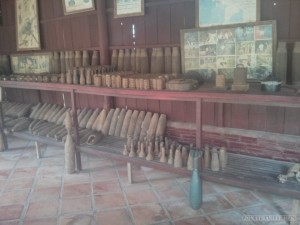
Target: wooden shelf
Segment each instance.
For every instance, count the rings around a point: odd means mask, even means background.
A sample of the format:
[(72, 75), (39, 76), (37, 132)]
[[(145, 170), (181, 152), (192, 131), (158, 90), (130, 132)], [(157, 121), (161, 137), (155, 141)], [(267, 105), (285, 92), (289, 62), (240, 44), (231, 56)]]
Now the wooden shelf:
[(32, 133), (26, 132), (15, 132), (8, 134), (11, 136), (20, 138), (28, 140), (35, 141), (37, 142), (46, 144), (51, 145), (58, 147), (64, 147), (64, 143), (63, 142), (59, 142), (54, 140), (50, 138), (36, 136), (31, 134)]
[[(299, 183), (293, 178), (289, 178), (288, 182), (284, 184), (280, 184), (277, 179), (277, 176), (282, 173), (285, 173), (292, 163), (241, 155), (229, 153), (228, 161), (228, 165), (224, 171), (214, 172), (209, 169), (204, 169), (201, 161), (199, 162), (200, 174), (203, 180), (228, 185), (254, 190), (276, 194), (300, 199), (300, 192)], [(157, 157), (154, 161), (149, 161), (136, 157), (130, 157), (122, 155), (122, 147), (126, 140), (127, 139), (111, 136), (107, 136), (97, 145), (90, 146), (88, 145), (83, 145), (77, 146), (77, 151), (98, 157), (103, 157), (118, 161), (127, 162), (142, 166), (177, 174), (181, 176), (186, 176), (190, 177), (192, 175), (192, 171), (190, 171), (185, 168), (174, 168), (173, 166), (166, 163), (160, 163)], [(17, 137), (63, 148), (64, 144), (48, 138), (31, 135), (29, 132), (18, 132), (10, 134), (12, 136)]]
[(200, 99), (206, 102), (237, 103), (235, 104), (247, 104), (271, 106), (290, 107), (300, 107), (300, 96), (290, 92), (267, 93), (261, 92), (256, 88), (249, 92), (245, 93), (237, 93), (229, 91), (218, 91), (203, 87), (193, 91), (184, 92), (168, 91), (160, 91), (148, 90), (150, 91), (127, 89), (120, 89), (99, 87), (84, 85), (73, 85), (54, 83), (40, 83), (30, 82), (8, 81), (0, 81), (0, 86), (6, 88), (14, 88), (29, 89), (42, 90), (55, 91), (70, 92), (74, 91), (75, 93), (99, 95), (106, 96), (131, 98), (144, 99), (163, 100), (186, 101), (196, 101)]
[[(248, 104), (287, 107), (296, 107), (300, 108), (300, 96), (288, 91), (284, 91), (274, 94), (262, 93), (256, 88), (247, 93), (235, 93), (228, 91), (218, 91), (203, 87), (201, 87), (197, 90), (186, 92), (164, 91), (148, 91), (124, 89), (102, 88), (91, 86), (86, 86), (50, 83), (37, 83), (10, 81), (0, 81), (0, 87), (54, 91), (69, 92), (71, 96), (72, 107), (74, 123), (75, 128), (78, 128), (76, 109), (76, 94), (87, 94), (100, 95), (108, 97), (118, 97), (161, 100), (190, 101), (196, 102), (196, 145), (199, 149), (202, 145), (202, 102), (215, 102), (241, 104)], [(279, 173), (285, 172), (290, 164), (277, 161), (239, 155), (234, 155), (230, 154), (229, 166), (225, 171), (217, 172), (213, 172), (208, 169), (202, 170), (200, 173), (204, 180), (245, 188), (294, 197), (300, 199), (300, 191), (299, 184), (289, 180), (286, 184), (279, 184), (276, 178)], [(144, 159), (127, 157), (122, 155), (124, 140), (120, 140), (113, 137), (113, 140), (103, 141), (100, 146), (77, 145), (76, 150), (77, 166), (80, 171), (81, 165), (80, 153), (86, 153), (91, 155), (110, 158), (119, 161), (123, 161), (174, 173), (184, 176), (190, 176), (192, 173), (185, 168), (174, 168), (173, 166), (157, 161), (147, 161)], [(18, 132), (13, 134), (14, 136), (56, 146), (63, 147), (63, 143), (46, 138), (34, 136), (27, 132)], [(258, 163), (263, 166), (257, 167)]]

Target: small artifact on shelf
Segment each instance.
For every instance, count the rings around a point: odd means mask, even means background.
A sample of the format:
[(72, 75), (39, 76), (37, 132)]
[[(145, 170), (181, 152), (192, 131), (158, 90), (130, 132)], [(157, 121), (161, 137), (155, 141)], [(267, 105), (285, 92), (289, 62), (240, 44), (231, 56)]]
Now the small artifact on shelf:
[(177, 168), (181, 168), (183, 163), (182, 162), (181, 146), (182, 145), (178, 145), (178, 147), (176, 148), (174, 160), (174, 167)]
[(82, 66), (85, 67), (90, 65), (89, 54), (87, 50), (84, 50), (82, 53)]
[(113, 49), (111, 60), (111, 65), (114, 66), (112, 67), (116, 69), (118, 64), (118, 50), (117, 49)]
[(151, 141), (150, 144), (148, 146), (148, 150), (146, 158), (147, 161), (152, 161), (154, 158), (153, 145)]
[(136, 157), (135, 146), (134, 147), (134, 142), (132, 139), (130, 143), (130, 148), (129, 157)]
[(121, 111), (118, 117), (118, 118), (114, 134), (114, 136), (120, 136), (121, 131), (124, 119), (126, 115), (126, 109), (122, 108), (124, 109), (121, 109)]
[(181, 63), (180, 48), (178, 47), (173, 47), (172, 50), (172, 74), (173, 74), (177, 75), (181, 73)]
[(75, 53), (75, 67), (81, 67), (82, 66), (82, 62), (81, 51), (76, 50)]
[(212, 150), (211, 163), (211, 170), (215, 172), (219, 171), (220, 169), (220, 165), (218, 151), (216, 147), (215, 146)]
[(89, 145), (96, 145), (98, 143), (102, 140), (103, 136), (102, 132), (99, 132), (95, 131), (89, 135), (87, 141), (85, 142)]
[(139, 139), (140, 133), (142, 128), (142, 124), (145, 117), (145, 113), (144, 111), (140, 111), (138, 117), (136, 121), (136, 124), (133, 136), (135, 140), (136, 139)]
[[(138, 156), (141, 150), (141, 141), (137, 141), (137, 151), (136, 152)], [(135, 138), (134, 140), (136, 140)]]
[(228, 154), (226, 149), (227, 148), (223, 146), (223, 147), (220, 148), (219, 152), (219, 156), (220, 166), (223, 171), (226, 167), (228, 162)]
[(65, 126), (67, 131), (67, 135), (65, 144), (64, 148), (65, 152), (65, 163), (66, 171), (70, 174), (74, 173), (75, 171), (75, 145), (72, 138), (71, 133), (72, 121), (70, 112), (68, 112), (66, 116), (66, 122)]
[(183, 78), (181, 79), (174, 79), (169, 81), (168, 80), (166, 84), (166, 88), (167, 90), (180, 91), (187, 91), (192, 90), (198, 87), (198, 81), (197, 81), (193, 79), (187, 79)]
[(231, 89), (233, 91), (245, 92), (249, 90), (249, 84), (247, 84), (247, 68), (245, 68), (242, 64), (238, 64), (234, 70), (233, 81), (233, 83)]
[(140, 151), (138, 157), (141, 158), (145, 158), (146, 156), (145, 150), (145, 146), (144, 142), (141, 142)]
[(129, 136), (133, 137), (136, 124), (137, 119), (139, 114), (139, 111), (138, 110), (134, 110), (131, 116), (127, 132), (127, 137)]
[(99, 52), (96, 50), (94, 50), (92, 54), (92, 58), (91, 62), (92, 60), (91, 65), (94, 66), (99, 65)]
[(129, 154), (128, 147), (126, 143), (124, 146), (123, 154), (124, 156), (128, 156)]
[(159, 155), (160, 151), (159, 146), (160, 145), (158, 137), (155, 138), (154, 147), (154, 155)]
[(102, 85), (102, 80), (100, 76), (96, 75), (94, 77), (94, 85), (97, 87), (101, 87)]
[(300, 164), (298, 163), (299, 164), (294, 164), (293, 166), (289, 168), (286, 174), (282, 174), (278, 175), (278, 178), (277, 176), (279, 182), (282, 183), (286, 183), (289, 177), (290, 178), (295, 177), (295, 178), (299, 183), (300, 181)]
[(205, 168), (209, 168), (210, 162), (210, 152), (209, 147), (207, 144), (204, 149), (204, 166)]
[(114, 114), (115, 109), (110, 109), (109, 113), (108, 113), (104, 123), (101, 132), (102, 130), (103, 135), (107, 136), (108, 135), (111, 122), (112, 119)]
[(168, 164), (173, 165), (174, 163), (174, 154), (175, 146), (175, 142), (173, 142), (170, 146), (170, 147), (169, 153)]
[(149, 69), (149, 61), (147, 51), (146, 49), (141, 49), (140, 61), (141, 71), (142, 74), (146, 74), (150, 72)]
[(151, 119), (148, 130), (147, 131), (147, 139), (152, 142), (152, 140), (153, 142), (155, 138), (155, 134), (159, 119), (159, 115), (158, 113), (154, 113)]
[(131, 69), (132, 71), (136, 71), (136, 50), (134, 49), (131, 50), (130, 61)]
[(162, 147), (161, 150), (160, 158), (160, 162), (165, 163), (167, 162), (166, 152), (165, 147)]
[(169, 74), (172, 73), (172, 56), (171, 49), (170, 47), (166, 47), (165, 49), (164, 60), (165, 66), (164, 70), (165, 68), (165, 73)]
[(65, 84), (66, 82), (66, 74), (62, 73), (61, 74), (59, 81), (60, 83)]
[(188, 155), (188, 151), (187, 147), (183, 146), (182, 149), (182, 166), (185, 167), (187, 166), (188, 157), (189, 153)]
[(95, 121), (92, 127), (92, 129), (97, 131), (101, 131), (105, 122), (106, 117), (107, 115), (107, 111), (106, 109), (102, 109), (102, 110)]
[(116, 108), (113, 115), (110, 125), (109, 132), (108, 134), (110, 135), (114, 135), (118, 119), (120, 112), (121, 111), (120, 108)]
[(223, 90), (227, 89), (226, 86), (226, 76), (222, 74), (220, 74), (216, 76), (216, 88), (219, 89)]
[(261, 82), (261, 90), (267, 92), (276, 92), (280, 91), (282, 82), (281, 83), (280, 79), (273, 75), (270, 75), (267, 77), (262, 81)]
[(123, 123), (120, 135), (120, 137), (124, 137), (123, 138), (127, 137), (127, 135), (128, 127), (129, 127), (132, 114), (132, 110), (127, 110)]
[(194, 164), (194, 162), (192, 154), (193, 151), (190, 150), (187, 162), (187, 169), (189, 170), (193, 170)]
[(85, 74), (84, 73), (84, 69), (82, 68), (80, 68), (80, 75), (79, 84), (81, 85), (85, 85), (86, 83)]
[(93, 125), (97, 118), (99, 114), (100, 110), (98, 108), (94, 110), (94, 111), (90, 117), (87, 123), (86, 128), (88, 129), (92, 129)]

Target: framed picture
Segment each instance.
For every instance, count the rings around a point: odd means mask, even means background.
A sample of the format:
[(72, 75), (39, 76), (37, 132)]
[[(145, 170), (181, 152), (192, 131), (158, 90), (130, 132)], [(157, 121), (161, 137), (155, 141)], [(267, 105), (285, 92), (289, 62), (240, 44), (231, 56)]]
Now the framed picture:
[(24, 54), (16, 54), (10, 55), (11, 66), (13, 74), (43, 74), (50, 73), (51, 66), (50, 65), (50, 60), (52, 56), (53, 55), (49, 52), (50, 53), (44, 53)]
[(136, 16), (140, 16), (144, 15), (144, 0), (114, 0), (114, 18), (118, 18)]
[(95, 10), (95, 7), (94, 0), (61, 0), (63, 1), (64, 15), (75, 14), (73, 13), (78, 13), (82, 12)]
[(244, 24), (228, 25), (216, 27), (197, 28), (195, 29), (181, 30), (182, 68), (184, 73), (191, 71), (197, 72), (205, 79), (209, 80), (218, 74), (222, 74), (226, 75), (227, 79), (232, 79), (234, 69), (238, 65), (242, 65), (247, 68), (247, 79), (258, 80), (263, 79), (273, 72), (273, 68), (274, 62), (273, 58), (275, 51), (277, 41), (276, 34), (276, 21), (263, 21), (265, 22), (248, 23)]
[(16, 0), (16, 32), (17, 50), (20, 51), (33, 50), (37, 50), (41, 49), (40, 37), (39, 28), (39, 20), (38, 13), (37, 0)]
[(256, 22), (260, 20), (260, 0), (228, 0), (224, 1), (216, 0), (196, 0), (196, 27), (203, 27), (224, 25), (242, 23)]

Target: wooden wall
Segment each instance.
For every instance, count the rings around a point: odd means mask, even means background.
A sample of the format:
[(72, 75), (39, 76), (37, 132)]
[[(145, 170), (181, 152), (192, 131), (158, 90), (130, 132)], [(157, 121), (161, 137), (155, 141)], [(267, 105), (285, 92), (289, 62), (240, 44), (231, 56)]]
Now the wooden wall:
[[(66, 16), (63, 15), (62, 0), (38, 0), (39, 9), (42, 51), (87, 49), (99, 49), (102, 42), (99, 26), (104, 22), (100, 18), (99, 5), (105, 1), (106, 6), (107, 32), (110, 48), (121, 48), (133, 46), (133, 40), (140, 47), (171, 46), (180, 46), (180, 29), (193, 28), (195, 23), (195, 0), (146, 0), (145, 16), (117, 19), (113, 19), (113, 0), (94, 0), (98, 10)], [(300, 135), (299, 110), (274, 107), (226, 104), (222, 107), (218, 104), (205, 103), (204, 116), (205, 124), (266, 131)], [(278, 40), (290, 42), (300, 41), (300, 0), (261, 0), (261, 20), (277, 20)], [(126, 107), (166, 113), (171, 120), (185, 122), (195, 122), (195, 104), (187, 102), (174, 102), (117, 98), (115, 102), (115, 107)], [(0, 0), (1, 7), (3, 11), (3, 24), (0, 28), (0, 53), (16, 53), (15, 17), (14, 0)], [(53, 92), (43, 92), (39, 97), (35, 91), (21, 91), (8, 91), (10, 96), (27, 101), (35, 101), (58, 102), (62, 104), (61, 94)], [(79, 95), (77, 104), (81, 107), (101, 107), (104, 98), (87, 95)], [(134, 40), (132, 36), (132, 24), (135, 24), (136, 36)]]
[[(102, 1), (106, 1), (107, 23), (108, 27), (109, 45), (113, 47), (133, 46), (132, 29), (133, 23), (136, 28), (136, 36), (135, 41), (137, 46), (144, 46), (148, 47), (157, 46), (171, 46), (180, 44), (180, 37), (179, 33), (180, 29), (193, 28), (195, 23), (195, 0), (146, 0), (145, 16), (115, 19), (113, 17), (113, 0), (95, 0), (96, 8), (100, 5)], [(100, 47), (99, 28), (99, 10), (65, 16), (63, 15), (62, 0), (38, 0), (42, 49), (44, 51), (82, 49), (96, 49)], [(300, 0), (261, 0), (261, 20), (277, 20), (278, 28), (278, 40), (291, 42), (300, 40)], [(15, 16), (15, 7), (14, 0), (0, 0), (3, 17), (3, 23), (0, 27), (0, 53), (12, 53), (16, 52)]]

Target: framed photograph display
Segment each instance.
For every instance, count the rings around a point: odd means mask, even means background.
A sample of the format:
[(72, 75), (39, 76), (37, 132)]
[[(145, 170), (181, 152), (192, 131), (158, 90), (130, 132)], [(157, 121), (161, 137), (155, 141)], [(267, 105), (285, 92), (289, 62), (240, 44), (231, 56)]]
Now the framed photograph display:
[(64, 15), (75, 14), (73, 13), (78, 13), (82, 12), (95, 10), (95, 7), (94, 0), (61, 0), (63, 1)]
[(184, 72), (195, 71), (201, 74), (204, 79), (209, 79), (218, 74), (222, 74), (226, 75), (227, 79), (232, 79), (234, 69), (237, 65), (241, 64), (246, 67), (248, 72), (247, 77), (249, 79), (260, 80), (272, 73), (274, 61), (273, 58), (276, 46), (276, 21), (265, 21), (262, 22), (212, 27), (181, 30), (182, 67)]
[(16, 37), (17, 51), (36, 50), (42, 49), (41, 48), (39, 28), (39, 20), (38, 13), (37, 0), (16, 0), (15, 4), (16, 8)]
[(136, 16), (140, 16), (144, 15), (144, 0), (114, 0), (114, 18), (118, 18)]
[(203, 27), (223, 25), (243, 23), (256, 22), (260, 20), (260, 0), (201, 0), (196, 0), (196, 27)]
[(52, 54), (50, 53), (36, 53), (32, 54), (16, 54), (10, 55), (11, 66), (13, 74), (43, 74), (50, 73), (50, 61)]

